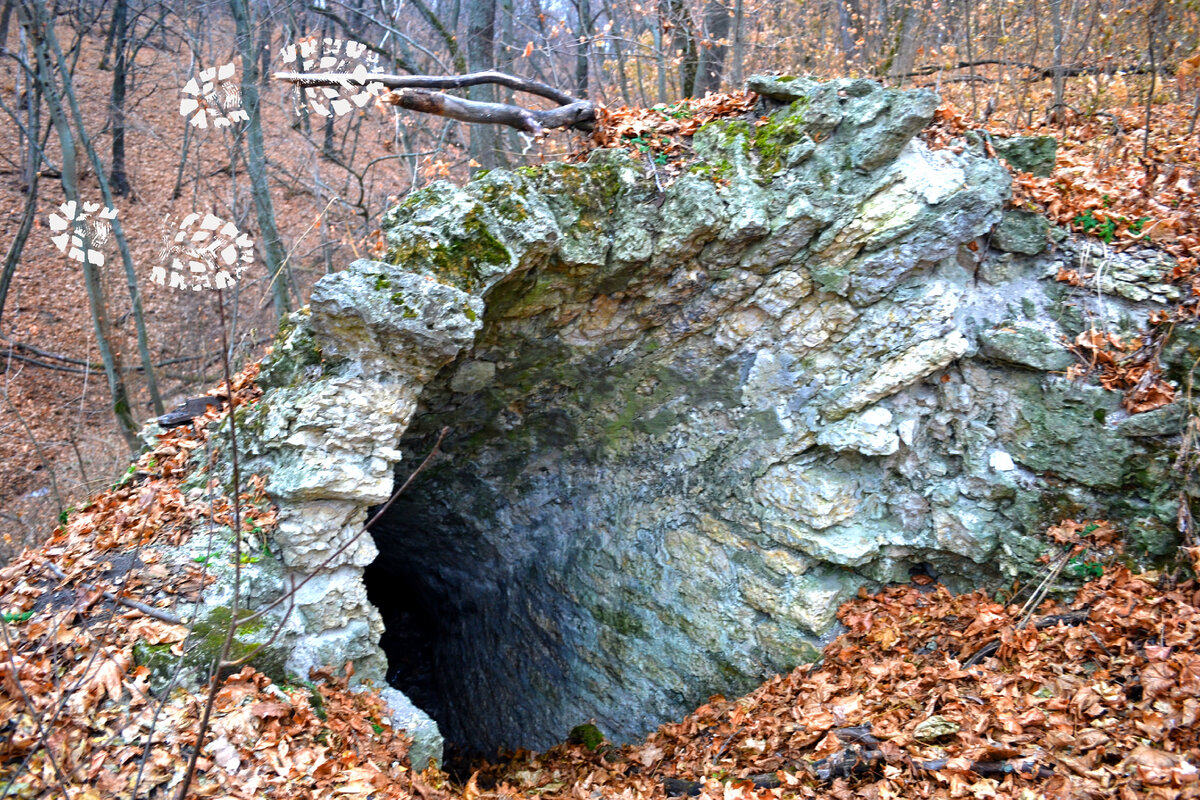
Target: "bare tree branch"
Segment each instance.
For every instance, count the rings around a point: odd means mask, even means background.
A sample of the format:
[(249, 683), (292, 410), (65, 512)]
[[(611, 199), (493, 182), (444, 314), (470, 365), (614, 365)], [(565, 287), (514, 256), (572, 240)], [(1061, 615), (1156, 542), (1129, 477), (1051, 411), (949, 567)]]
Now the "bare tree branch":
[[(487, 71), (458, 76), (443, 76), (378, 74), (356, 75), (344, 73), (277, 73), (273, 77), (305, 87), (365, 85), (377, 83), (393, 91), (383, 96), (383, 100), (399, 107), (469, 122), (507, 125), (529, 133), (539, 133), (548, 128), (571, 127), (581, 130), (591, 130), (595, 114), (595, 107), (590, 101), (579, 99), (548, 85), (495, 71)], [(529, 109), (511, 104), (491, 103), (463, 99), (432, 90), (461, 89), (483, 84), (495, 84), (548, 99), (559, 104), (559, 108), (547, 110)]]

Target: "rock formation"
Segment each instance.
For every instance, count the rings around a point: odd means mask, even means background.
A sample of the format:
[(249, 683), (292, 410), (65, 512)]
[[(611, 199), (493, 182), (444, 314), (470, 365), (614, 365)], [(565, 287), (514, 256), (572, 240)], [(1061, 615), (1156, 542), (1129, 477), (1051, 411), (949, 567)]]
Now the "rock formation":
[[(1177, 434), (1183, 417), (1175, 406), (1130, 418), (1116, 394), (1060, 376), (1073, 361), (1063, 342), (1091, 324), (1131, 330), (1143, 318), (1139, 306), (1171, 299), (1153, 268), (1103, 270), (1107, 283), (1083, 292), (1050, 279), (1060, 266), (1091, 250), (1069, 242), (1046, 255), (1046, 229), (1005, 211), (1010, 177), (976, 146), (932, 151), (916, 138), (938, 106), (932, 93), (887, 91), (868, 81), (814, 82), (779, 78), (752, 83), (777, 109), (765, 124), (726, 119), (705, 125), (695, 136), (696, 163), (668, 185), (652, 166), (613, 151), (594, 152), (586, 163), (491, 172), (460, 188), (443, 182), (414, 193), (385, 217), (389, 261), (357, 261), (317, 283), (309, 308), (292, 316), (263, 369), (264, 398), (244, 415), (249, 469), (264, 473), (281, 518), (275, 544), (283, 567), (278, 586), (308, 576), (282, 642), (289, 672), (354, 658), (360, 676), (382, 682), (391, 660), (391, 678), (466, 752), (551, 744), (588, 719), (617, 740), (632, 737), (718, 693), (736, 693), (816, 655), (843, 599), (927, 563), (953, 588), (987, 585), (1034, 571), (1043, 527), (1067, 515), (1113, 515), (1146, 550), (1162, 550), (1175, 513), (1162, 437)], [(420, 460), (444, 425), (450, 428), (441, 456), (376, 527), (325, 565)], [(434, 726), (418, 720), (425, 754), (439, 746)], [(1200, 340), (1177, 339), (1175, 363)]]

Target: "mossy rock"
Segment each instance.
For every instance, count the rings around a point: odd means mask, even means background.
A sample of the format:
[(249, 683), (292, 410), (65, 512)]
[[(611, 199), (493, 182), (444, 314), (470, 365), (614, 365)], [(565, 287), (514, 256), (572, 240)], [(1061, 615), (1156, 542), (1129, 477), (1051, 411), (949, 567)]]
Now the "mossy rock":
[(592, 722), (578, 725), (571, 729), (566, 742), (573, 744), (580, 744), (593, 751), (597, 750), (604, 742), (605, 738), (602, 732)]
[[(169, 687), (177, 666), (180, 670), (175, 686), (195, 685), (203, 682), (220, 654), (232, 616), (230, 610), (222, 607), (213, 609), (194, 624), (191, 634), (186, 642), (181, 665), (179, 656), (172, 653), (170, 645), (152, 645), (144, 641), (136, 642), (133, 648), (135, 664), (149, 668), (151, 692), (158, 695)], [(264, 617), (239, 625), (228, 654), (228, 660), (239, 660), (250, 656), (246, 662), (278, 683), (284, 683), (287, 677), (284, 667), (288, 653), (274, 645), (258, 646), (271, 637), (273, 617)], [(222, 670), (222, 674), (231, 674), (241, 669), (240, 665)], [(240, 618), (248, 617), (253, 612), (243, 611)]]

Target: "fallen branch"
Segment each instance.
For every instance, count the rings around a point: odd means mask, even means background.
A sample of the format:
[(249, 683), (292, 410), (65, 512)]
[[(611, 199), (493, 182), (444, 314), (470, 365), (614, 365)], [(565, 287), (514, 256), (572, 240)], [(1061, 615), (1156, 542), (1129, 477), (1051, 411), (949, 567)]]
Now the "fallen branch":
[[(945, 758), (921, 761), (912, 759), (906, 756), (889, 758), (871, 732), (870, 724), (833, 730), (834, 735), (845, 745), (842, 750), (813, 762), (802, 761), (787, 768), (806, 772), (825, 785), (840, 779), (863, 778), (890, 761), (923, 771), (936, 772), (949, 768), (958, 771), (966, 770), (982, 776), (1015, 774), (1026, 778), (1045, 778), (1053, 774), (1053, 769), (1036, 764), (1035, 756), (1023, 756), (999, 760), (962, 760)], [(702, 791), (704, 782), (677, 778), (665, 778), (662, 782), (667, 797), (696, 796)], [(733, 783), (748, 781), (758, 790), (779, 788), (782, 784), (777, 771), (753, 775), (739, 779), (733, 779)]]
[[(164, 611), (106, 590), (100, 590), (105, 598), (133, 609), (154, 618), (171, 624), (180, 625), (185, 624), (182, 620)], [(65, 581), (69, 577), (51, 562), (45, 562), (44, 566), (60, 580)], [(80, 583), (76, 585), (86, 591), (95, 591), (99, 588), (86, 583)]]
[[(495, 71), (486, 71), (457, 76), (400, 75), (380, 73), (275, 73), (276, 79), (293, 83), (300, 87), (344, 87), (377, 84), (391, 90), (380, 98), (385, 102), (407, 109), (474, 123), (503, 124), (535, 135), (547, 129), (569, 127), (585, 131), (592, 130), (596, 107), (589, 101), (577, 98), (548, 85)], [(465, 99), (446, 94), (442, 90), (462, 89), (484, 84), (493, 84), (542, 97), (557, 103), (559, 107), (547, 110), (530, 109), (512, 104), (483, 102)]]
[(923, 77), (932, 76), (940, 72), (949, 72), (983, 66), (1000, 66), (1026, 70), (1034, 74), (1025, 80), (1041, 80), (1053, 78), (1057, 70), (1065, 77), (1076, 77), (1084, 75), (1143, 75), (1151, 72), (1173, 74), (1173, 69), (1161, 66), (1155, 70), (1143, 65), (1133, 65), (1122, 67), (1111, 65), (1087, 65), (1081, 64), (1043, 67), (1032, 63), (1005, 59), (984, 59), (972, 61), (961, 61), (950, 64), (925, 66), (896, 77)]
[[(1069, 626), (1085, 624), (1089, 618), (1090, 608), (1085, 608), (1081, 610), (1064, 614), (1052, 615), (1035, 620), (1033, 624), (1036, 630), (1044, 630), (1062, 624)], [(994, 641), (984, 646), (974, 654), (964, 661), (963, 667), (968, 668), (976, 665), (998, 652), (1002, 642)]]

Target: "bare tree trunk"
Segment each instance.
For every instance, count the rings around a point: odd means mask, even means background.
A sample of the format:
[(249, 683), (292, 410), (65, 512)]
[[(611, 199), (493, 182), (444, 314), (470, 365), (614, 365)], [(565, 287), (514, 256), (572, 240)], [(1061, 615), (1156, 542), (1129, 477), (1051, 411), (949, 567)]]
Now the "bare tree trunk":
[(617, 64), (619, 86), (622, 99), (625, 105), (632, 105), (633, 101), (629, 90), (627, 70), (627, 60), (617, 27), (617, 18), (614, 12), (612, 0), (604, 0), (605, 13), (612, 26), (609, 34)]
[(131, 190), (126, 171), (125, 133), (125, 105), (127, 89), (127, 59), (128, 49), (126, 41), (128, 8), (126, 0), (115, 0), (112, 27), (115, 32), (115, 51), (110, 110), (112, 124), (111, 165), (110, 180), (114, 196), (127, 196)]
[[(652, 34), (654, 38), (656, 60), (658, 103), (666, 103), (668, 95), (667, 86), (668, 65), (666, 59), (666, 38), (664, 25), (660, 24), (652, 27)], [(662, 20), (660, 12), (660, 23)]]
[(664, 46), (666, 37), (665, 33), (670, 31), (670, 46), (672, 59), (679, 59), (680, 97), (693, 96), (695, 87), (697, 70), (696, 36), (694, 36), (690, 13), (684, 0), (660, 0), (659, 14), (664, 32)]
[(710, 92), (715, 93), (720, 90), (724, 72), (724, 65), (727, 46), (721, 43), (727, 39), (730, 29), (730, 15), (721, 0), (707, 0), (704, 11), (703, 46), (699, 48), (699, 54), (694, 94), (699, 98)]
[(98, 67), (101, 71), (109, 68), (108, 63), (108, 59), (115, 42), (118, 42), (116, 21), (118, 10), (114, 9), (113, 17), (108, 30), (105, 40), (100, 61)]
[[(967, 58), (969, 65), (970, 89), (972, 108), (972, 118), (977, 118), (978, 105), (977, 100), (977, 88), (975, 80), (974, 46), (974, 37), (972, 29), (971, 0), (964, 0), (964, 13), (966, 48)], [(1055, 0), (1056, 3), (1062, 0)]]
[(593, 33), (592, 28), (591, 8), (589, 0), (576, 0), (576, 7), (578, 22), (576, 31), (577, 35), (576, 66), (576, 79), (577, 95), (582, 98), (587, 98), (589, 94), (589, 68), (591, 41)]
[(3, 9), (0, 13), (0, 53), (7, 53), (7, 42), (11, 19), (14, 6), (15, 0), (5, 0)]
[(1152, 122), (1152, 104), (1157, 81), (1157, 34), (1160, 23), (1165, 11), (1163, 0), (1154, 0), (1149, 10), (1147, 19), (1148, 49), (1150, 68), (1149, 85), (1147, 89), (1144, 126), (1145, 132), (1143, 146), (1143, 158), (1149, 160), (1150, 139)]
[(927, 9), (923, 0), (913, 0), (901, 7), (898, 19), (892, 20), (889, 26), (892, 35), (888, 54), (879, 71), (880, 76), (888, 76), (898, 81), (898, 85), (903, 85), (904, 77), (913, 71), (918, 47), (925, 31)]
[[(467, 53), (468, 67), (471, 72), (487, 71), (494, 68), (496, 0), (474, 0), (468, 7), (468, 30)], [(496, 152), (496, 131), (491, 125), (476, 125), (470, 130), (470, 150), (472, 158), (478, 166), (472, 169), (495, 169), (497, 165)], [(470, 87), (467, 94), (470, 100), (490, 103), (495, 102), (495, 91), (493, 86), (484, 84)]]
[(457, 40), (453, 32), (457, 27), (457, 19), (448, 26), (433, 12), (424, 0), (411, 0), (413, 5), (434, 29), (442, 39), (450, 55), (456, 70), (460, 73), (468, 71), (469, 67), (461, 52)]
[(838, 15), (840, 39), (844, 60), (844, 68), (848, 73), (853, 65), (860, 60), (860, 34), (862, 19), (854, 0), (833, 0)]
[(289, 284), (285, 270), (286, 255), (276, 223), (270, 190), (261, 120), (254, 29), (248, 0), (230, 0), (230, 6), (235, 21), (238, 49), (242, 59), (242, 94), (243, 108), (249, 117), (245, 131), (245, 153), (251, 188), (268, 273), (271, 277), (271, 290), (277, 319), (291, 311)]
[[(135, 326), (137, 344), (149, 393), (156, 413), (163, 414), (164, 410), (158, 387), (153, 361), (150, 354), (148, 338), (136, 272), (120, 218), (116, 216), (112, 221), (112, 230), (122, 260)], [(48, 26), (45, 32), (45, 38), (52, 51), (63, 79), (63, 92), (74, 121), (79, 140), (93, 168), (105, 205), (114, 209), (115, 203), (106, 172), (92, 141), (87, 132), (83, 116), (75, 93), (68, 66), (53, 28)]]
[(1050, 0), (1050, 12), (1052, 32), (1053, 60), (1053, 75), (1052, 79), (1053, 95), (1053, 105), (1051, 111), (1051, 121), (1056, 124), (1062, 124), (1065, 120), (1065, 76), (1063, 68), (1063, 60), (1064, 38), (1062, 0)]
[(176, 175), (176, 179), (171, 196), (173, 200), (177, 199), (181, 196), (183, 179), (183, 174), (186, 166), (191, 136), (191, 130), (192, 126), (185, 120), (183, 124), (184, 128), (180, 159)]
[(741, 88), (744, 82), (743, 67), (745, 56), (744, 25), (744, 0), (735, 0), (733, 27), (733, 47), (732, 82), (735, 88)]
[[(80, 204), (76, 166), (75, 138), (53, 78), (47, 41), (53, 36), (53, 31), (42, 16), (43, 8), (36, 2), (28, 6), (22, 4), (19, 10), (22, 24), (30, 38), (36, 59), (36, 71), (60, 144), (62, 159), (60, 179), (66, 200)], [(140, 445), (129, 399), (120, 365), (110, 343), (111, 329), (99, 277), (94, 267), (86, 257), (81, 265), (99, 349), (111, 396), (111, 407), (121, 432), (132, 451), (136, 452)], [(63, 73), (63, 81), (69, 80), (69, 75)]]
[[(26, 114), (24, 129), (28, 134), (22, 133), (23, 148), (22, 161), (23, 184), (26, 196), (21, 222), (6, 254), (3, 269), (0, 273), (0, 319), (4, 310), (11, 281), (36, 217), (40, 174), (44, 141), (40, 145), (36, 138), (41, 128), (40, 112), (42, 99), (40, 84), (29, 79), (28, 72), (21, 70), (25, 86)], [(20, 59), (26, 62), (27, 41), (22, 31), (22, 51)], [(5, 9), (5, 17), (11, 14), (11, 3)], [(19, 114), (19, 108), (13, 111), (14, 115)]]

